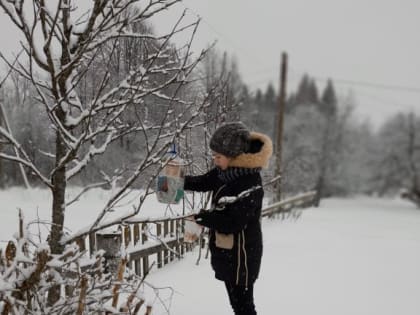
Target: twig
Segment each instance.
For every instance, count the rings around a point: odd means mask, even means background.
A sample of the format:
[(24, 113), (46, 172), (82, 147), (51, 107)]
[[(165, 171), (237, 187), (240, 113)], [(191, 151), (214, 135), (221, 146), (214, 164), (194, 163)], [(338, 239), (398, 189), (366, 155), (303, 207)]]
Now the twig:
[(80, 292), (78, 306), (76, 313), (76, 315), (83, 315), (83, 314), (85, 307), (86, 296), (88, 280), (86, 276), (87, 275), (83, 275), (81, 281), (80, 288)]
[(127, 257), (122, 257), (124, 258), (121, 258), (118, 268), (117, 278), (116, 280), (116, 284), (114, 285), (113, 292), (112, 307), (116, 308), (118, 304), (119, 292), (123, 278), (123, 277), (125, 270), (126, 265), (128, 261)]

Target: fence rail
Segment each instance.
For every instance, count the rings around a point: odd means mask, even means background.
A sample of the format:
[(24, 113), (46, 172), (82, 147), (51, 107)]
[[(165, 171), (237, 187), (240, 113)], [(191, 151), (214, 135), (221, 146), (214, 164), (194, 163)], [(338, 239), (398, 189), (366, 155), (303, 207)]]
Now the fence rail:
[[(191, 249), (191, 244), (185, 243), (183, 239), (183, 235), (184, 219), (179, 217), (165, 218), (148, 220), (130, 220), (121, 225), (115, 226), (115, 230), (110, 231), (109, 227), (106, 231), (96, 232), (88, 236), (89, 249), (91, 253), (101, 249), (105, 251), (104, 256), (110, 269), (116, 269), (120, 258), (119, 255), (122, 245), (129, 257), (128, 267), (134, 269), (136, 274), (140, 276), (148, 273), (152, 264), (160, 268), (177, 258), (182, 257), (186, 251)], [(81, 240), (78, 245), (85, 249), (85, 240)]]
[(316, 191), (311, 191), (309, 192), (303, 193), (280, 201), (267, 206), (262, 209), (262, 216), (264, 217), (283, 212), (289, 212), (293, 209), (298, 207), (301, 208), (309, 207), (313, 205), (314, 199), (316, 195)]
[[(142, 219), (131, 219), (116, 227), (116, 231), (110, 232), (103, 231), (90, 234), (88, 240), (90, 252), (101, 249), (105, 250), (105, 257), (110, 268), (116, 268), (119, 260), (118, 254), (123, 244), (129, 257), (128, 267), (134, 269), (136, 274), (140, 276), (148, 273), (152, 264), (156, 264), (157, 268), (160, 268), (177, 258), (182, 258), (184, 253), (192, 249), (193, 244), (185, 243), (183, 238), (184, 226), (184, 217), (172, 217), (168, 218)], [(311, 191), (281, 201), (267, 206), (262, 209), (262, 217), (268, 217), (278, 213), (283, 213), (288, 212), (297, 207), (302, 208), (312, 206), (316, 192)], [(85, 240), (81, 240), (78, 245), (85, 248)]]

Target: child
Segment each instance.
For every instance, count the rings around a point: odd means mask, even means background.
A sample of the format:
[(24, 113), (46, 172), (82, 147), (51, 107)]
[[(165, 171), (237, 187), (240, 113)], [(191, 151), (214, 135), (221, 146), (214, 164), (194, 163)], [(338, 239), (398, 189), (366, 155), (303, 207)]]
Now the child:
[[(272, 141), (265, 135), (249, 131), (242, 123), (228, 123), (218, 128), (212, 136), (209, 146), (212, 150), (215, 167), (205, 174), (200, 176), (185, 176), (184, 190), (203, 191), (212, 191), (212, 211), (203, 211), (193, 217), (197, 223), (210, 229), (210, 238), (211, 264), (217, 279), (225, 282), (231, 305), (236, 315), (247, 315), (256, 314), (253, 295), (253, 286), (259, 272), (262, 254), (262, 234), (260, 222), (263, 194), (260, 172), (262, 167), (266, 167), (272, 152)], [(229, 202), (223, 204), (223, 200)]]

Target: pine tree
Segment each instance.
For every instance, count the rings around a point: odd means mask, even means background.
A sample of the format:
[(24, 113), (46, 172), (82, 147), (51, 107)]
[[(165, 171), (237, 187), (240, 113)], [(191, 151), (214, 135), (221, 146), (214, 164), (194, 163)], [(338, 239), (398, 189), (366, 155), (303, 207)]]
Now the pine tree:
[(261, 126), (261, 131), (264, 131), (274, 139), (276, 126), (277, 108), (277, 96), (273, 85), (270, 83), (267, 87), (264, 97), (264, 105), (263, 110), (260, 114), (264, 121), (264, 125)]
[(318, 92), (317, 87), (314, 80), (310, 78), (306, 73), (302, 78), (295, 96), (293, 101), (295, 102), (295, 105), (314, 105), (318, 104), (319, 100), (318, 99)]
[(337, 99), (334, 86), (332, 80), (328, 79), (327, 85), (323, 92), (321, 100), (320, 109), (322, 113), (328, 117), (333, 117), (336, 115), (337, 111)]

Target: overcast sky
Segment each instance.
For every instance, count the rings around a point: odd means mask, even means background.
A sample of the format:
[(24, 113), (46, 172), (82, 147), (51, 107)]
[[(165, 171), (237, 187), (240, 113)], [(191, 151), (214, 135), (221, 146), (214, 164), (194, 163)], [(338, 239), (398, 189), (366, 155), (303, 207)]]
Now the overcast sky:
[[(200, 15), (203, 19), (195, 43), (195, 49), (203, 47), (209, 42), (217, 40), (220, 49), (229, 51), (238, 58), (241, 72), (246, 82), (253, 87), (265, 87), (269, 81), (278, 86), (280, 55), (285, 50), (289, 55), (289, 88), (295, 89), (303, 73), (307, 73), (317, 78), (318, 86), (322, 89), (328, 76), (334, 79), (339, 92), (344, 95), (352, 91), (355, 95), (358, 113), (363, 117), (369, 117), (376, 126), (395, 111), (407, 111), (413, 109), (420, 114), (420, 0), (319, 0), (315, 1), (307, 0), (185, 0), (183, 5), (177, 9), (190, 8), (189, 16)], [(165, 17), (158, 28), (171, 19)], [(384, 88), (374, 88), (373, 85), (384, 85)], [(396, 87), (405, 87), (414, 89), (400, 89)]]
[[(357, 104), (357, 111), (361, 118), (369, 117), (376, 126), (392, 113), (413, 109), (420, 115), (420, 0), (305, 0), (186, 0), (155, 21), (155, 26), (158, 31), (168, 28), (185, 8), (191, 9), (187, 12), (187, 21), (201, 15), (202, 21), (193, 46), (195, 50), (199, 50), (217, 39), (219, 50), (226, 50), (238, 58), (240, 70), (245, 80), (252, 88), (263, 87), (270, 82), (278, 86), (280, 55), (285, 50), (289, 55), (288, 89), (295, 89), (303, 73), (307, 73), (317, 79), (319, 89), (324, 87), (325, 79), (329, 77), (335, 80), (337, 89), (343, 96), (353, 90)], [(0, 19), (2, 51), (11, 47), (17, 47), (17, 33), (3, 13), (0, 13)], [(374, 85), (385, 85), (375, 89)]]

